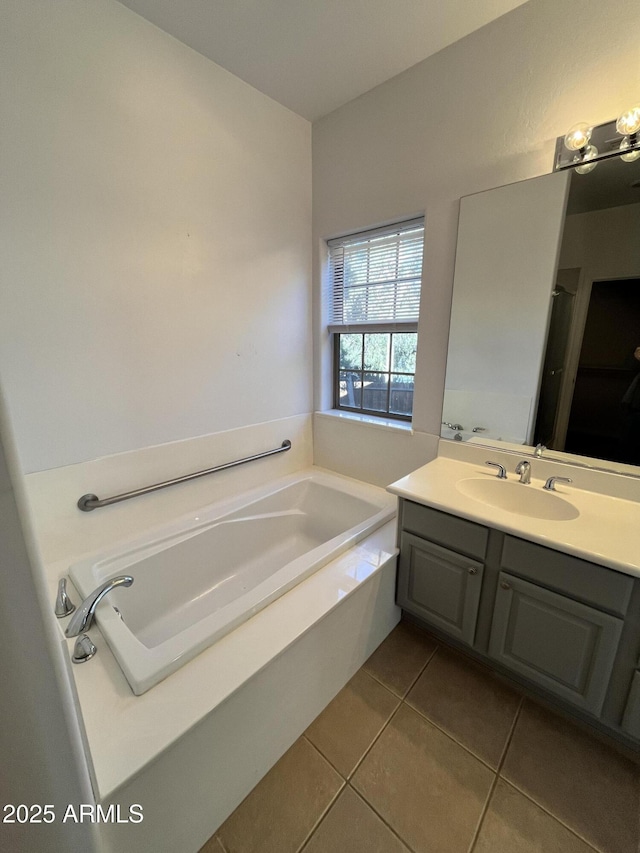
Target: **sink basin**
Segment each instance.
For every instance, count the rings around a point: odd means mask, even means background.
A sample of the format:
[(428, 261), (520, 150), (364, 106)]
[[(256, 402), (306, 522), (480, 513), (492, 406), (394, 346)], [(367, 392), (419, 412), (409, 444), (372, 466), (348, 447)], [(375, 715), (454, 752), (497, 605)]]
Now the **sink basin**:
[(580, 513), (570, 502), (554, 493), (533, 485), (494, 479), (472, 478), (463, 479), (457, 482), (457, 489), (464, 495), (478, 502), (516, 514), (541, 519), (558, 521), (576, 519)]

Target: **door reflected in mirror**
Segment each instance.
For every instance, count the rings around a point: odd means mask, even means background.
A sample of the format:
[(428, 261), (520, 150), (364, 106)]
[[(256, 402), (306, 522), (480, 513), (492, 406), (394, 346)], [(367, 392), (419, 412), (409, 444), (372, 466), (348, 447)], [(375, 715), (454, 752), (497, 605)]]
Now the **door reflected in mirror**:
[(640, 466), (640, 357), (640, 298), (640, 160), (629, 164), (616, 158), (602, 162), (588, 175), (560, 172), (462, 198), (461, 203), (441, 436), (487, 444), (504, 441), (517, 447), (542, 444), (556, 453), (620, 463)]

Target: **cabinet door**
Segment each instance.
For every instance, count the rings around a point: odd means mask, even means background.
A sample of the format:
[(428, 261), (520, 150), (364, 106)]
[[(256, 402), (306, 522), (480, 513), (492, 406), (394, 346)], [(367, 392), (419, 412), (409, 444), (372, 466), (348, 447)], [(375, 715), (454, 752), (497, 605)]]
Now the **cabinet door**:
[(621, 620), (562, 595), (501, 572), (499, 582), (489, 647), (490, 656), (505, 666), (576, 705), (597, 715), (602, 707), (622, 628)]
[(472, 646), (474, 639), (483, 570), (483, 564), (403, 531), (401, 538), (401, 546), (398, 577), (398, 604), (410, 612), (450, 635)]
[(640, 671), (635, 671), (626, 707), (622, 723), (622, 729), (636, 739), (640, 740)]

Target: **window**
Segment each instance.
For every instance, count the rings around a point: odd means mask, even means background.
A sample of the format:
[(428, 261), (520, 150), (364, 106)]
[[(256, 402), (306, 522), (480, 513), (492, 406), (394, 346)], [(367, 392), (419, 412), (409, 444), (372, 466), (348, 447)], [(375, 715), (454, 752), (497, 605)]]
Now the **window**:
[(412, 413), (424, 232), (424, 220), (418, 219), (329, 241), (329, 266), (331, 290), (330, 332), (334, 338), (334, 408), (381, 416), (410, 420)]

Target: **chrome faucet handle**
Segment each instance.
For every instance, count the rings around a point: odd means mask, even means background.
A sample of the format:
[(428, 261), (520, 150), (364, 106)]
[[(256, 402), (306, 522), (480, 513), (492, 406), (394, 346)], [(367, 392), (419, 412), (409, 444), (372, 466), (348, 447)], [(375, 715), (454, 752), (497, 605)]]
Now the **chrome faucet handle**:
[(83, 634), (75, 641), (72, 657), (72, 662), (75, 664), (83, 663), (89, 660), (96, 654), (97, 648), (91, 639), (87, 634)]
[(54, 611), (57, 618), (63, 618), (71, 614), (76, 608), (75, 604), (70, 599), (66, 589), (67, 579), (63, 577), (59, 581)]
[(534, 450), (534, 456), (538, 458), (542, 457), (543, 452), (547, 449), (545, 445), (544, 445), (540, 443), (538, 444), (537, 444)]
[(484, 465), (495, 467), (498, 469), (497, 479), (507, 479), (506, 469), (503, 465), (490, 461), (486, 461)]
[(464, 427), (460, 424), (458, 423), (442, 422), (442, 424), (455, 431), (463, 431)]
[(121, 586), (129, 587), (134, 581), (133, 577), (124, 575), (116, 577), (108, 580), (91, 593), (81, 604), (76, 612), (72, 617), (65, 631), (65, 635), (69, 638), (76, 637), (89, 629), (92, 623), (95, 611), (97, 606), (104, 596), (117, 586)]
[(551, 491), (555, 491), (555, 482), (561, 482), (571, 483), (573, 482), (571, 478), (554, 476), (548, 478), (543, 488), (544, 490)]
[(531, 464), (526, 460), (521, 460), (517, 465), (515, 469), (516, 474), (520, 475), (520, 479), (519, 482), (523, 484), (529, 484), (531, 477)]

